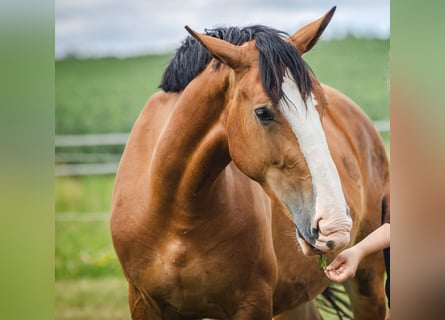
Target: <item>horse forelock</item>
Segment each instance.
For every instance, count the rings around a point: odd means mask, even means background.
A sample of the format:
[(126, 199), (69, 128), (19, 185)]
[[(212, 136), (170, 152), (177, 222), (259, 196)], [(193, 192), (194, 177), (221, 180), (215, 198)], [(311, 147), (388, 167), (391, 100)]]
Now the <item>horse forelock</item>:
[(258, 33), (256, 36), (256, 46), (260, 53), (260, 75), (263, 86), (267, 94), (274, 104), (277, 106), (281, 98), (287, 98), (282, 88), (283, 81), (286, 72), (289, 72), (296, 84), (304, 101), (308, 98), (312, 90), (311, 72), (309, 67), (302, 58), (296, 49), (290, 44), (283, 39), (284, 32), (273, 30), (270, 32)]
[[(261, 25), (254, 25), (241, 28), (237, 27), (218, 27), (211, 29), (205, 29), (205, 34), (214, 37), (224, 40), (236, 45), (241, 45), (244, 43), (255, 39), (257, 48), (260, 54), (259, 60), (260, 66), (260, 76), (262, 84), (267, 94), (274, 104), (278, 104), (279, 100), (285, 95), (282, 89), (282, 85), (286, 70), (291, 74), (296, 83), (301, 94), (304, 99), (308, 97), (312, 89), (312, 82), (310, 76), (310, 70), (308, 66), (293, 46), (283, 39), (289, 35), (287, 33), (268, 27)], [(177, 92), (181, 91), (197, 76), (201, 73), (211, 60), (211, 56), (206, 49), (190, 36), (188, 36), (177, 50), (170, 63), (165, 70), (161, 83), (159, 87), (168, 92)], [(217, 62), (215, 68), (219, 67), (221, 63)]]

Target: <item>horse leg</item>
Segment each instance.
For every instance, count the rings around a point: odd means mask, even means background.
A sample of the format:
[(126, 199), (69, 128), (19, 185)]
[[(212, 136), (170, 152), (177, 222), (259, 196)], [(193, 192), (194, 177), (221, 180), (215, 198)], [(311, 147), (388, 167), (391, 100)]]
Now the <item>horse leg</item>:
[(273, 320), (297, 320), (295, 319), (302, 320), (322, 320), (319, 310), (317, 308), (314, 300), (297, 306), (292, 309), (286, 311), (274, 317)]
[(139, 289), (137, 289), (133, 284), (129, 284), (128, 296), (128, 300), (130, 308), (131, 314), (131, 318), (134, 320), (145, 320), (150, 319), (157, 320), (161, 320), (162, 318), (160, 310), (157, 306), (154, 301), (147, 301), (148, 299), (144, 296), (142, 294)]
[(384, 279), (385, 269), (383, 259), (383, 254), (380, 252), (368, 256), (364, 258), (358, 267), (355, 277), (347, 281), (344, 285), (347, 292), (350, 298), (352, 308), (355, 320), (372, 320), (385, 319), (386, 309), (386, 301), (384, 289)]

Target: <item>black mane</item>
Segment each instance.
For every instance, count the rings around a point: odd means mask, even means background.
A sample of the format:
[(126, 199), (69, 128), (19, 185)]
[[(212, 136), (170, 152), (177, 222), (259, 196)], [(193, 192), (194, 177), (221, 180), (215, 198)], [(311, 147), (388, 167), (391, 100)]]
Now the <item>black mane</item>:
[[(310, 78), (310, 70), (295, 48), (284, 40), (288, 35), (284, 32), (260, 25), (255, 25), (242, 28), (234, 27), (222, 27), (211, 29), (206, 29), (204, 34), (224, 40), (236, 45), (240, 45), (254, 39), (256, 40), (256, 46), (260, 53), (260, 75), (263, 86), (272, 102), (277, 104), (283, 94), (281, 86), (286, 68), (293, 77), (296, 82), (302, 96), (305, 101), (312, 88), (312, 82)], [(188, 36), (177, 50), (170, 63), (164, 72), (163, 78), (159, 87), (167, 92), (178, 92), (184, 89), (206, 66), (210, 62), (211, 58), (207, 50), (192, 37)]]

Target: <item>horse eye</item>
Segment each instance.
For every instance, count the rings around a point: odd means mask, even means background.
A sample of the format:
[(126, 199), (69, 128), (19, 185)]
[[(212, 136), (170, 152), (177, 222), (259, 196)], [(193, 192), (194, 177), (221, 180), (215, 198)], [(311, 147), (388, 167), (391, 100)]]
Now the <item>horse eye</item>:
[(266, 107), (262, 107), (255, 109), (255, 114), (258, 120), (263, 123), (268, 123), (274, 120), (274, 116), (273, 112)]

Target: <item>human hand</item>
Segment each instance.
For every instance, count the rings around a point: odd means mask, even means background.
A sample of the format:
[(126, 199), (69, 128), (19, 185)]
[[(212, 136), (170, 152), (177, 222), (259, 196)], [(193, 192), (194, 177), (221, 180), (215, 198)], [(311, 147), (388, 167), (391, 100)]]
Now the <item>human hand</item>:
[(356, 248), (352, 247), (341, 252), (324, 270), (327, 277), (332, 281), (339, 283), (343, 282), (355, 276), (356, 271), (359, 264), (362, 258), (360, 252)]

